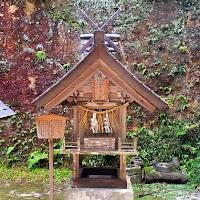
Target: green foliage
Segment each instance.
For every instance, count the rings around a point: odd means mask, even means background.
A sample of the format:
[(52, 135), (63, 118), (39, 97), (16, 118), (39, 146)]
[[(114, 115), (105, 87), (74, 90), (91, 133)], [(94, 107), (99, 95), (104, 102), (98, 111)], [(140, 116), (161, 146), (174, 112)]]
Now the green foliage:
[(132, 116), (131, 115), (127, 115), (127, 122), (130, 123), (132, 122)]
[(4, 139), (0, 139), (0, 147), (3, 143), (4, 145), (5, 140)]
[(138, 134), (135, 132), (131, 131), (127, 131), (126, 134), (128, 138), (133, 138)]
[(156, 72), (152, 72), (147, 75), (149, 77), (154, 77), (160, 75), (160, 72), (154, 71)]
[(182, 169), (184, 169), (188, 172), (188, 176), (190, 181), (188, 182), (192, 185), (199, 185), (200, 187), (200, 153), (196, 158), (187, 160), (184, 166), (182, 166)]
[(69, 62), (68, 62), (63, 65), (63, 66), (66, 72), (67, 72), (72, 69), (72, 68)]
[(185, 65), (183, 65), (179, 66), (179, 69), (178, 69), (180, 73), (185, 73), (186, 72), (186, 68)]
[(170, 94), (172, 91), (172, 87), (165, 86), (167, 87), (160, 86), (159, 88), (160, 90), (164, 90), (166, 93), (166, 95)]
[(199, 176), (200, 168), (199, 162), (200, 156), (199, 152), (200, 150), (200, 134), (199, 136), (200, 128), (200, 114), (197, 114), (194, 119), (188, 122), (184, 122), (180, 120), (171, 119), (163, 112), (159, 114), (158, 120), (156, 126), (151, 129), (147, 129), (146, 127), (142, 126), (138, 129), (138, 149), (140, 152), (140, 157), (144, 160), (147, 165), (153, 160), (168, 162), (172, 160), (173, 157), (179, 157), (183, 164), (183, 169), (187, 170), (190, 180), (190, 184), (199, 184), (199, 180), (200, 180)]
[(177, 110), (183, 112), (185, 109), (190, 107), (190, 105), (189, 101), (185, 95), (181, 94), (179, 95), (178, 95), (177, 99), (180, 103), (181, 104), (179, 108), (177, 108)]
[(9, 146), (6, 151), (6, 164), (7, 162), (8, 166), (10, 166), (16, 161), (18, 161), (19, 157), (20, 156), (12, 152), (16, 149), (17, 145), (19, 145), (21, 142), (21, 140), (18, 140), (13, 146)]
[[(4, 165), (0, 165), (0, 182), (7, 183), (14, 182), (18, 183), (22, 181), (24, 182), (35, 183), (41, 183), (48, 184), (49, 180), (49, 169), (42, 168), (38, 168), (30, 170), (25, 166), (15, 166), (10, 168)], [(57, 186), (58, 183), (58, 185), (64, 182), (66, 182), (70, 179), (72, 171), (67, 168), (61, 168), (57, 169), (58, 168), (54, 169), (54, 181)]]
[(64, 21), (66, 25), (70, 27), (76, 29), (74, 30), (79, 30), (80, 28), (79, 22), (78, 24), (77, 22), (77, 18), (76, 20), (72, 13), (72, 9), (73, 8), (69, 7), (62, 10), (63, 11), (58, 10), (54, 11), (52, 15), (53, 19), (54, 22), (58, 22), (56, 21), (60, 20)]
[(147, 175), (151, 173), (153, 169), (153, 167), (151, 166), (148, 166), (144, 167), (144, 171), (146, 175), (147, 173)]
[[(187, 184), (174, 184), (158, 183), (154, 183), (152, 184), (134, 184), (132, 185), (134, 192), (134, 200), (141, 200), (139, 199), (148, 200), (162, 200), (164, 199), (169, 200), (173, 200), (180, 196), (184, 198), (188, 195), (189, 195), (192, 190), (194, 193), (194, 187), (191, 186)], [(149, 195), (144, 195), (147, 194)]]
[(150, 161), (155, 159), (161, 161), (170, 161), (174, 156), (178, 157), (182, 157), (183, 156), (183, 152), (181, 151), (180, 144), (180, 140), (179, 136), (185, 134), (185, 123), (179, 120), (172, 120), (167, 117), (164, 113), (160, 113), (159, 120), (161, 123), (159, 127), (155, 127), (151, 130), (150, 130), (143, 126), (138, 129), (139, 137), (138, 143), (141, 156), (146, 162), (148, 164)]
[(187, 46), (180, 46), (179, 49), (181, 52), (186, 52), (187, 50)]
[(142, 108), (141, 106), (135, 106), (134, 108), (135, 112), (138, 117), (142, 116), (142, 110), (141, 112)]
[(48, 157), (47, 153), (43, 152), (40, 150), (36, 151), (35, 151), (31, 153), (28, 159), (28, 169), (34, 169), (41, 166), (41, 162), (45, 160), (47, 161)]
[(147, 68), (145, 64), (141, 63), (140, 63), (135, 66), (137, 66), (137, 70), (140, 71), (141, 71), (142, 75), (145, 75), (147, 71)]
[(38, 50), (36, 53), (36, 59), (40, 62), (44, 62), (45, 61), (47, 57), (45, 52), (42, 50)]
[(88, 156), (83, 156), (82, 164), (83, 166), (92, 167), (101, 167), (105, 166), (110, 167), (117, 167), (118, 157), (114, 155), (86, 155)]

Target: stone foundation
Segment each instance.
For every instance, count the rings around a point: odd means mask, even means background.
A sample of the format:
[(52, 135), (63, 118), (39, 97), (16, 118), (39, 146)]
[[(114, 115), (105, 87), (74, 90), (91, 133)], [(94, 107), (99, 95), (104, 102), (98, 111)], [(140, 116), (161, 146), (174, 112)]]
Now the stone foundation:
[(127, 189), (111, 188), (67, 188), (65, 194), (65, 200), (123, 200), (133, 200), (133, 192), (130, 180), (131, 179), (127, 178)]

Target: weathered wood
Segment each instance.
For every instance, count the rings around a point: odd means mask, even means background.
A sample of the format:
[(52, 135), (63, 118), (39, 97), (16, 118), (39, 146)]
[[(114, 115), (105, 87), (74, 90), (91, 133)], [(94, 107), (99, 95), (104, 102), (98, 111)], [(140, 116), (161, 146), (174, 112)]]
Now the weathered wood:
[(74, 106), (73, 107), (73, 140), (74, 142), (77, 141), (78, 137), (79, 137), (78, 134), (79, 126), (78, 111), (78, 107)]
[(87, 15), (85, 12), (80, 9), (79, 10), (80, 17), (81, 15), (85, 20), (94, 30), (98, 30), (99, 28)]
[(79, 154), (78, 153), (74, 153), (73, 156), (73, 179), (75, 179), (79, 178), (79, 166), (80, 168), (79, 163)]
[(126, 106), (120, 108), (121, 118), (122, 122), (121, 120), (121, 136), (122, 142), (124, 142), (126, 137), (126, 133), (127, 123), (127, 106), (125, 107)]
[(63, 138), (64, 136), (65, 129), (66, 123), (67, 118), (62, 116), (60, 116), (53, 114), (48, 114), (44, 115), (41, 116), (37, 117), (36, 118), (37, 136), (39, 138)]
[[(119, 8), (103, 26), (99, 28), (82, 10), (79, 11), (80, 13), (89, 24), (92, 27), (96, 30), (104, 30), (107, 26), (113, 23), (114, 19), (114, 18), (118, 16), (120, 12), (120, 10)], [(97, 41), (93, 35), (86, 44), (81, 48), (80, 53), (84, 52), (92, 43), (93, 41), (93, 39), (95, 43), (98, 44), (98, 39)], [(120, 51), (120, 49), (115, 45), (111, 39), (104, 34), (104, 38), (108, 43), (115, 51), (119, 53)], [(98, 34), (99, 31), (94, 33)], [(103, 37), (102, 39), (103, 43), (104, 43)]]
[(78, 153), (84, 155), (91, 155), (89, 154), (96, 155), (104, 155), (102, 154), (109, 155), (120, 155), (122, 153), (125, 155), (138, 155), (139, 153), (137, 150), (136, 152), (131, 149), (130, 151), (123, 150), (125, 151), (121, 152), (123, 151), (118, 151), (118, 149), (116, 150), (107, 150), (103, 149), (105, 150), (97, 149), (91, 149), (87, 150), (89, 149), (80, 148), (80, 151), (79, 151), (76, 149), (66, 149), (61, 151), (63, 155), (64, 154), (71, 154)]
[(93, 93), (94, 97), (93, 96), (93, 101), (106, 101), (107, 103), (108, 99), (109, 90), (108, 87), (109, 83), (109, 79), (105, 78), (106, 79), (103, 79), (101, 84), (97, 83), (97, 82), (94, 78), (93, 81), (94, 89)]
[(84, 149), (93, 149), (98, 150), (98, 149), (106, 151), (107, 150), (115, 150), (115, 138), (111, 137), (103, 137), (105, 138), (101, 137), (99, 138), (93, 137), (95, 138), (84, 138)]
[(108, 42), (109, 46), (110, 46), (118, 53), (120, 53), (120, 49), (116, 46), (112, 40), (105, 35), (104, 39)]
[(134, 149), (133, 150), (137, 152), (137, 137), (134, 137), (134, 142), (133, 140), (134, 145)]
[[(80, 49), (80, 53), (83, 53), (87, 48), (91, 46), (91, 45), (94, 41), (94, 36), (90, 38), (84, 46)], [(90, 50), (91, 50), (91, 49), (90, 48)]]
[(122, 154), (120, 154), (120, 167), (119, 178), (123, 180), (126, 180), (126, 155)]
[(49, 194), (49, 200), (53, 200), (53, 189), (54, 185), (53, 176), (53, 138), (50, 138), (49, 141), (49, 189), (50, 187)]
[(122, 146), (121, 138), (119, 136), (118, 141), (118, 151), (121, 152)]
[(82, 84), (90, 79), (98, 70), (99, 60), (95, 60), (97, 61), (92, 65), (84, 72), (80, 75), (72, 82), (61, 92), (51, 100), (44, 106), (46, 108), (44, 109), (50, 110), (51, 108), (65, 100), (70, 94), (76, 91)]
[(110, 65), (109, 67), (102, 62), (100, 63), (104, 66), (100, 66), (100, 70), (109, 78), (110, 78), (112, 82), (120, 88), (122, 89), (120, 90), (125, 90), (127, 94), (133, 98), (136, 102), (144, 107), (148, 110), (152, 112), (155, 110), (155, 107), (145, 99), (138, 93), (125, 82), (126, 81), (122, 79), (115, 73), (117, 70), (116, 68), (113, 72), (110, 68)]
[(102, 102), (104, 103), (100, 102), (90, 102), (86, 103), (83, 103), (82, 106), (86, 107), (84, 108), (93, 109), (109, 109), (113, 108), (118, 105), (118, 103), (112, 102), (104, 102), (106, 103)]
[(107, 23), (103, 23), (105, 24), (101, 27), (101, 30), (105, 30), (107, 26), (111, 25), (114, 21), (114, 20), (118, 15), (119, 17), (119, 15), (121, 11), (119, 8), (106, 22)]
[(78, 138), (77, 143), (77, 150), (80, 151), (80, 138)]
[[(104, 34), (112, 40), (115, 40), (120, 38), (120, 35), (118, 34), (112, 33), (114, 34)], [(89, 39), (95, 35), (93, 34), (81, 34), (80, 37), (82, 39)]]

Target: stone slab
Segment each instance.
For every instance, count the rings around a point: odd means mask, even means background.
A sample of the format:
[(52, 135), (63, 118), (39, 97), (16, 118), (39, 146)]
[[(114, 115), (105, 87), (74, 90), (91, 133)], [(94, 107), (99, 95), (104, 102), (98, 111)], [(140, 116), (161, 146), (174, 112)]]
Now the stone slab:
[(66, 190), (65, 195), (65, 200), (123, 200), (133, 200), (133, 191), (130, 180), (131, 179), (127, 178), (127, 189), (111, 188), (71, 188), (69, 186)]

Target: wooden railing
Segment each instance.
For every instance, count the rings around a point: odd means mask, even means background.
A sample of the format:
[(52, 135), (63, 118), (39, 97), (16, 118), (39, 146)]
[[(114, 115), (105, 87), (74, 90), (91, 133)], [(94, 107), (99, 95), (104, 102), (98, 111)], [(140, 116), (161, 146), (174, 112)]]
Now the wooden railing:
[(77, 139), (77, 142), (67, 142), (66, 143), (65, 138), (63, 138), (63, 142), (61, 151), (68, 150), (75, 150), (80, 151), (80, 138)]
[(120, 137), (119, 139), (118, 137), (118, 151), (124, 152), (128, 152), (127, 151), (129, 152), (131, 151), (131, 152), (133, 151), (138, 152), (137, 149), (137, 139), (135, 136), (133, 139), (133, 142), (122, 142)]
[[(122, 142), (121, 138), (118, 138), (118, 149), (114, 150), (114, 151), (118, 150), (118, 152), (135, 152), (136, 154), (138, 153), (137, 148), (137, 139), (138, 138), (134, 137), (132, 142), (126, 141), (127, 142)], [(64, 137), (62, 146), (61, 151), (61, 152), (65, 153), (69, 151), (71, 152), (75, 152), (80, 151), (80, 138), (77, 139), (77, 142), (72, 142), (68, 141), (66, 142)]]

